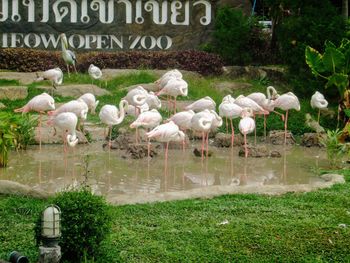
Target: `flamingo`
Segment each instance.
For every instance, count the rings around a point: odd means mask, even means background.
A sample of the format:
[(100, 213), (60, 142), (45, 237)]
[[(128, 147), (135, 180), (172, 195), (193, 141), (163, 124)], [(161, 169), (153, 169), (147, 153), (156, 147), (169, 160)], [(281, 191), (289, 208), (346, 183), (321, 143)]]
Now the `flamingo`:
[[(152, 110), (141, 113), (134, 122), (130, 124), (130, 128), (136, 128), (143, 127), (149, 130), (155, 128), (153, 127), (159, 126), (162, 120), (162, 116), (160, 114), (156, 109), (152, 109)], [(148, 149), (148, 155), (149, 157), (150, 149), (150, 139), (148, 139), (148, 145), (147, 143)]]
[[(213, 117), (211, 112), (207, 109), (204, 110), (195, 114), (194, 115), (191, 120), (191, 126), (192, 130), (203, 133), (202, 134), (202, 138), (201, 155), (203, 160), (204, 147), (204, 143), (207, 142), (205, 143), (209, 142), (206, 139), (206, 134), (208, 134), (211, 128), (213, 121)], [(208, 149), (208, 144), (206, 148)]]
[(247, 158), (248, 154), (247, 144), (246, 135), (254, 131), (255, 129), (255, 120), (250, 117), (253, 116), (253, 111), (249, 108), (244, 108), (242, 111), (241, 117), (242, 117), (239, 123), (239, 128), (240, 132), (244, 135), (244, 142), (245, 154), (245, 158)]
[[(253, 112), (254, 119), (255, 121), (255, 115), (258, 114), (265, 114), (263, 115), (269, 114), (269, 112), (261, 107), (260, 105), (253, 100), (249, 98), (242, 95), (240, 95), (235, 99), (235, 103), (243, 108), (251, 108)], [(256, 144), (256, 131), (255, 129), (254, 143)]]
[(285, 122), (285, 137), (284, 144), (286, 144), (287, 132), (288, 112), (289, 110), (294, 109), (298, 111), (300, 111), (300, 103), (297, 96), (291, 92), (289, 92), (284, 94), (283, 94), (276, 99), (275, 102), (275, 107), (279, 108), (285, 111), (286, 111)]
[(319, 124), (320, 114), (321, 109), (323, 109), (327, 108), (328, 104), (328, 102), (325, 98), (324, 95), (317, 91), (312, 95), (310, 103), (312, 108), (318, 108), (318, 122)]
[[(281, 116), (281, 117), (284, 122), (284, 115), (278, 112), (274, 111), (275, 105), (275, 104), (274, 100), (279, 97), (279, 95), (276, 90), (273, 86), (268, 86), (267, 89), (267, 98), (266, 95), (260, 92), (250, 93), (247, 97), (253, 100), (254, 101), (265, 110), (269, 112), (273, 112)], [(264, 114), (264, 133), (266, 139), (266, 114)]]
[(125, 114), (128, 115), (135, 117), (136, 117), (140, 116), (138, 115), (144, 112), (149, 111), (149, 109), (150, 109), (148, 104), (146, 103), (144, 103), (144, 104), (138, 107), (138, 108), (140, 112), (137, 111), (135, 106), (128, 104), (128, 105), (125, 110), (126, 110)]
[(76, 127), (78, 122), (78, 118), (77, 117), (74, 113), (70, 112), (62, 112), (50, 119), (47, 123), (52, 126), (56, 127), (64, 131), (65, 135), (66, 136), (63, 136), (64, 145), (64, 149), (65, 153), (67, 151), (66, 146), (67, 143), (70, 147), (74, 147), (78, 142), (78, 139), (76, 135)]
[[(180, 127), (178, 128), (184, 132), (186, 132), (186, 130), (191, 129), (191, 120), (195, 113), (191, 110), (187, 110), (189, 111), (185, 111), (179, 112), (170, 117), (167, 121), (172, 121), (177, 125)], [(185, 147), (185, 139), (183, 142), (183, 151)]]
[(89, 69), (88, 67), (88, 72), (91, 78), (97, 80), (95, 79), (100, 79), (102, 76), (102, 72), (99, 67), (95, 66), (94, 64), (90, 64)]
[(14, 112), (22, 112), (22, 114), (26, 113), (30, 111), (34, 111), (39, 112), (39, 145), (41, 150), (41, 140), (42, 114), (46, 111), (51, 110), (55, 110), (55, 102), (53, 98), (48, 94), (47, 93), (43, 93), (34, 97), (24, 106), (20, 108), (14, 110)]
[(167, 83), (170, 79), (174, 78), (178, 78), (182, 79), (183, 75), (182, 74), (179, 70), (175, 69), (173, 70), (171, 70), (162, 75), (162, 77), (155, 82), (159, 88), (159, 90), (163, 88)]
[(78, 98), (84, 101), (87, 104), (88, 108), (92, 114), (96, 114), (95, 110), (99, 103), (99, 101), (95, 98), (94, 94), (90, 93), (86, 93), (81, 96)]
[(185, 110), (193, 110), (194, 112), (198, 112), (203, 111), (206, 109), (211, 110), (215, 110), (216, 106), (216, 104), (214, 100), (208, 96), (205, 97), (200, 99), (185, 107)]
[(104, 105), (101, 109), (99, 115), (99, 117), (102, 123), (106, 124), (109, 128), (109, 149), (111, 146), (111, 138), (112, 126), (120, 124), (124, 119), (125, 115), (125, 109), (129, 103), (125, 100), (121, 100), (119, 104), (119, 112), (117, 107), (113, 105)]
[(61, 85), (63, 82), (63, 74), (62, 70), (58, 67), (51, 69), (45, 71), (41, 73), (41, 77), (37, 72), (37, 77), (36, 81), (49, 80), (50, 80), (54, 89), (58, 89), (56, 87), (57, 85)]
[(161, 107), (161, 102), (157, 95), (155, 95), (155, 93), (151, 91), (148, 94), (146, 101), (147, 105), (148, 103), (149, 109), (160, 109)]
[(168, 157), (168, 152), (169, 142), (171, 141), (175, 141), (175, 142), (179, 141), (183, 141), (185, 139), (185, 135), (174, 122), (170, 121), (170, 122), (163, 124), (160, 125), (156, 127), (152, 130), (146, 134), (149, 139), (154, 138), (159, 141), (162, 142), (166, 142), (165, 160), (167, 161)]
[(61, 41), (62, 55), (64, 61), (65, 61), (67, 68), (68, 74), (70, 77), (69, 65), (72, 65), (76, 73), (77, 73), (76, 67), (75, 65), (77, 60), (75, 54), (70, 50), (68, 50), (68, 42), (65, 33), (61, 33), (63, 34), (60, 34)]
[(123, 99), (127, 101), (129, 105), (131, 105), (135, 106), (135, 115), (137, 114), (137, 110), (141, 105), (145, 104), (148, 96), (148, 92), (141, 86), (137, 86), (137, 87), (129, 91), (125, 97)]
[(56, 110), (50, 111), (48, 113), (49, 116), (55, 116), (63, 112), (71, 112), (75, 114), (76, 114), (77, 117), (83, 119), (84, 121), (87, 117), (88, 110), (88, 106), (83, 99), (79, 99), (75, 100), (72, 100), (62, 105), (58, 108)]
[(228, 117), (230, 119), (231, 129), (231, 144), (233, 147), (234, 139), (234, 129), (233, 125), (232, 120), (241, 116), (242, 110), (242, 108), (236, 104), (228, 97), (228, 99), (224, 100), (223, 101), (219, 106), (219, 115), (226, 118), (226, 130), (228, 130), (227, 125), (227, 121)]
[(182, 79), (178, 78), (171, 78), (167, 83), (157, 94), (157, 96), (164, 95), (162, 94), (168, 95), (174, 97), (174, 115), (176, 112), (176, 102), (177, 96), (181, 95), (182, 96), (187, 96), (188, 92), (188, 85), (186, 81)]

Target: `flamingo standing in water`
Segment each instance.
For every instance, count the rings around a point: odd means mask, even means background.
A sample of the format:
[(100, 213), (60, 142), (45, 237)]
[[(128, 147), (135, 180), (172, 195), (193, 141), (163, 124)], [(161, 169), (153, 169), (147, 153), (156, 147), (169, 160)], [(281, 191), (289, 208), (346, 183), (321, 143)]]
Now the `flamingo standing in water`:
[[(267, 89), (267, 98), (266, 95), (260, 92), (250, 93), (247, 97), (253, 100), (254, 101), (265, 110), (269, 112), (273, 112), (281, 116), (283, 122), (284, 120), (284, 115), (278, 112), (274, 111), (275, 105), (275, 104), (274, 100), (279, 97), (279, 95), (276, 90), (273, 86), (268, 86)], [(264, 133), (266, 139), (266, 114), (264, 114)]]
[(166, 162), (168, 158), (168, 152), (169, 142), (172, 141), (176, 142), (185, 140), (185, 135), (174, 122), (170, 121), (170, 122), (163, 124), (160, 125), (156, 127), (152, 130), (146, 134), (149, 139), (154, 138), (159, 141), (161, 142), (165, 142), (166, 144), (165, 159)]
[[(151, 111), (147, 111), (140, 114), (134, 122), (130, 124), (130, 128), (136, 128), (136, 131), (139, 127), (143, 127), (145, 128), (149, 131), (151, 129), (152, 129), (160, 124), (162, 120), (162, 116), (160, 114), (156, 109), (152, 109)], [(148, 137), (148, 145), (147, 143), (148, 149), (148, 155), (149, 157), (150, 149), (150, 140)]]
[(43, 72), (41, 74), (37, 73), (37, 79), (34, 81), (38, 81), (47, 80), (51, 81), (52, 87), (55, 89), (57, 89), (57, 85), (61, 85), (63, 82), (63, 74), (62, 70), (58, 67), (55, 68), (51, 69), (50, 69)]
[(279, 108), (285, 111), (286, 111), (285, 122), (285, 126), (284, 124), (285, 130), (285, 137), (284, 144), (286, 144), (287, 132), (288, 112), (289, 110), (294, 109), (298, 111), (300, 111), (300, 103), (297, 96), (292, 93), (293, 92), (289, 92), (284, 94), (283, 94), (276, 99), (275, 102), (275, 107)]
[[(206, 137), (210, 130), (213, 122), (213, 117), (211, 113), (207, 108), (206, 110), (199, 112), (195, 114), (194, 115), (191, 120), (191, 129), (195, 131), (203, 133), (202, 134), (202, 139), (201, 154), (203, 160), (204, 152), (204, 144), (208, 142), (206, 138)], [(208, 149), (208, 144), (206, 148)]]
[(328, 102), (325, 98), (324, 95), (317, 91), (312, 95), (310, 103), (312, 108), (318, 108), (318, 122), (319, 124), (320, 116), (320, 111), (327, 108), (328, 104)]
[(68, 73), (68, 76), (70, 76), (69, 65), (72, 65), (75, 71), (75, 73), (77, 73), (76, 66), (75, 66), (77, 61), (76, 58), (76, 56), (73, 51), (69, 50), (68, 49), (68, 43), (66, 35), (63, 33), (61, 34), (60, 35), (61, 41), (62, 57), (66, 64)]
[(39, 140), (40, 150), (41, 148), (41, 136), (42, 118), (42, 114), (46, 112), (44, 111), (55, 110), (55, 102), (53, 98), (48, 94), (47, 93), (43, 93), (34, 97), (24, 106), (20, 108), (14, 110), (14, 112), (22, 112), (22, 114), (32, 111), (35, 111), (39, 113)]
[(74, 113), (70, 112), (62, 112), (50, 119), (47, 123), (52, 126), (56, 127), (63, 131), (66, 134), (63, 136), (64, 146), (64, 151), (67, 152), (66, 144), (67, 146), (67, 143), (70, 147), (74, 147), (78, 142), (78, 139), (76, 133), (76, 127), (78, 122), (78, 118), (77, 117)]
[(81, 96), (78, 98), (84, 101), (87, 105), (89, 110), (90, 110), (91, 114), (96, 114), (95, 110), (99, 103), (99, 101), (95, 98), (94, 94), (90, 93), (86, 93)]
[(101, 109), (99, 115), (99, 117), (102, 123), (106, 124), (109, 128), (109, 150), (111, 146), (111, 138), (112, 126), (120, 124), (124, 119), (125, 115), (125, 109), (129, 103), (125, 100), (121, 100), (119, 104), (119, 112), (117, 107), (113, 105), (104, 105)]
[(175, 98), (173, 103), (174, 105), (174, 115), (176, 112), (176, 102), (177, 96), (187, 96), (188, 94), (188, 85), (186, 81), (182, 79), (178, 78), (172, 78), (174, 79), (170, 79), (167, 83), (157, 94), (157, 96), (164, 95), (168, 95)]
[(241, 116), (242, 118), (239, 123), (239, 128), (240, 132), (244, 135), (244, 142), (245, 154), (245, 158), (247, 158), (248, 154), (247, 144), (246, 135), (254, 131), (255, 129), (255, 122), (253, 118), (250, 117), (253, 116), (253, 111), (249, 108), (243, 108)]
[(226, 118), (226, 132), (228, 129), (227, 119), (230, 119), (231, 129), (231, 146), (233, 146), (234, 140), (234, 129), (233, 125), (232, 120), (241, 116), (242, 110), (242, 108), (233, 102), (235, 100), (231, 100), (229, 97), (225, 100), (223, 100), (223, 101), (219, 106), (219, 115)]

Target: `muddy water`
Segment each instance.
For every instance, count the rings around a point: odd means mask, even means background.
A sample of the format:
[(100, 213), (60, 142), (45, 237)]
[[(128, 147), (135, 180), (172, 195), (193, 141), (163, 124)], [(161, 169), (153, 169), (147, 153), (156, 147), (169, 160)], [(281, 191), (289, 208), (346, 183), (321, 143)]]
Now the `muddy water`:
[(113, 150), (111, 152), (102, 149), (101, 142), (88, 145), (78, 145), (75, 149), (70, 148), (68, 153), (64, 154), (62, 145), (44, 145), (41, 151), (36, 146), (26, 151), (11, 154), (9, 167), (5, 169), (0, 169), (0, 180), (12, 180), (51, 192), (58, 191), (79, 185), (83, 182), (89, 184), (96, 193), (111, 197), (123, 194), (133, 195), (138, 194), (151, 194), (171, 192), (179, 192), (196, 188), (207, 187), (216, 185), (238, 187), (250, 185), (258, 188), (265, 185), (284, 185), (309, 184), (321, 181), (315, 173), (318, 167), (326, 166), (325, 151), (318, 148), (307, 148), (296, 146), (284, 148), (275, 146), (270, 148), (281, 152), (282, 158), (246, 158), (238, 157), (238, 148), (229, 149), (217, 148), (211, 148), (214, 155), (203, 161), (193, 155), (192, 150), (188, 149), (184, 152), (180, 150), (169, 150), (169, 160), (165, 162), (162, 150), (158, 156), (150, 160), (134, 160), (122, 158), (122, 152)]

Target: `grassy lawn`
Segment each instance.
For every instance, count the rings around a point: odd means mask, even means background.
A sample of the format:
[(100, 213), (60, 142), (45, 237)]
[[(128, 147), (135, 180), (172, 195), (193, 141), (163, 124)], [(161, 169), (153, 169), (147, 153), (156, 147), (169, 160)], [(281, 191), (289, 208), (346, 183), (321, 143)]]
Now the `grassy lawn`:
[[(342, 171), (347, 180), (346, 184), (335, 186), (331, 188), (309, 193), (291, 193), (276, 197), (260, 195), (228, 195), (210, 199), (199, 199), (139, 205), (111, 206), (113, 217), (112, 233), (101, 248), (101, 256), (94, 261), (99, 262), (350, 262), (350, 171)], [(37, 259), (37, 249), (34, 242), (33, 226), (36, 219), (48, 201), (12, 196), (0, 196), (0, 259), (6, 259), (12, 250), (20, 251), (29, 257), (32, 263)]]

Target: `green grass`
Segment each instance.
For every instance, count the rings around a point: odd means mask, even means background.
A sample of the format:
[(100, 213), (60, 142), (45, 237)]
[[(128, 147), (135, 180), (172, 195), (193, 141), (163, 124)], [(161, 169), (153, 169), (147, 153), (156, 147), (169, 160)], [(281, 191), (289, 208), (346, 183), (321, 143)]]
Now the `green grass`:
[[(211, 199), (199, 199), (138, 205), (112, 206), (113, 222), (112, 233), (101, 247), (101, 256), (94, 262), (350, 262), (350, 200), (349, 189), (350, 171), (342, 171), (348, 181), (344, 184), (309, 193), (291, 193), (276, 197), (261, 195), (227, 195)], [(0, 196), (0, 259), (6, 259), (11, 250), (17, 250), (28, 256), (33, 263), (37, 257), (37, 249), (34, 243), (33, 223), (48, 202), (30, 198), (10, 196)], [(346, 224), (347, 228), (341, 228), (339, 224)], [(227, 220), (228, 224), (219, 224)]]

